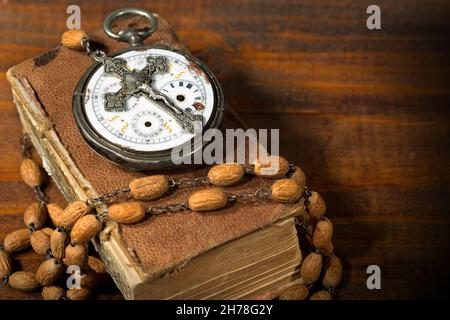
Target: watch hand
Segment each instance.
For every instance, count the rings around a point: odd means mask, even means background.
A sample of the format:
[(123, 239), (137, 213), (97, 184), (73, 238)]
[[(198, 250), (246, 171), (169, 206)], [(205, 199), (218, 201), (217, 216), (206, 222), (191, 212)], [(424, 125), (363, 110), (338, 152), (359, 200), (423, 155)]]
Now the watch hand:
[(176, 120), (180, 125), (182, 129), (187, 131), (190, 133), (194, 133), (194, 121), (200, 120), (199, 117), (186, 112), (177, 106), (171, 103), (169, 99), (163, 95), (159, 94), (153, 90), (140, 90), (139, 94), (140, 93), (153, 102), (158, 106), (171, 114)]

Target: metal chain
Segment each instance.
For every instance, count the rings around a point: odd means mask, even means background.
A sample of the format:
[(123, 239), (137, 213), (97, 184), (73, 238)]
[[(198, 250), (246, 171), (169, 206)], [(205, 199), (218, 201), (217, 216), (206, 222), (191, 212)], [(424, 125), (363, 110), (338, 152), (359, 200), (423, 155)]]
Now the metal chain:
[[(268, 189), (259, 189), (253, 192), (239, 194), (229, 195), (227, 200), (230, 202), (234, 202), (238, 201), (243, 202), (251, 201), (261, 199), (269, 199), (272, 192)], [(181, 203), (169, 204), (165, 206), (158, 206), (148, 207), (146, 210), (146, 214), (153, 215), (158, 215), (162, 214), (180, 212), (188, 210), (190, 208), (186, 202)]]
[[(3, 285), (8, 286), (9, 286), (8, 282), (9, 278), (9, 274), (7, 274), (3, 276), (0, 280)], [(0, 244), (0, 251), (3, 251), (4, 249), (4, 248), (3, 244)]]
[(81, 43), (88, 55), (98, 62), (102, 63), (105, 57), (107, 56), (105, 52), (98, 49), (94, 50), (92, 49), (90, 40), (88, 40), (90, 39), (86, 37), (81, 40)]
[(228, 197), (228, 201), (231, 202), (239, 201), (240, 202), (244, 202), (258, 200), (265, 200), (270, 198), (271, 192), (269, 189), (259, 189), (253, 192), (245, 193), (230, 195)]
[(102, 65), (104, 61), (107, 56), (106, 53), (100, 50), (96, 50), (92, 53), (91, 57), (98, 62), (102, 63)]
[(31, 158), (32, 151), (31, 153), (31, 143), (28, 134), (23, 134), (20, 140), (21, 150), (21, 155), (23, 159)]
[(9, 284), (9, 275), (4, 275), (2, 279), (1, 280), (4, 286), (10, 287)]
[(97, 212), (96, 216), (99, 221), (103, 224), (107, 222), (108, 218), (108, 213), (107, 209), (104, 210), (100, 212)]
[(177, 179), (169, 178), (169, 186), (172, 187), (188, 187), (205, 186), (210, 184), (209, 179), (206, 177), (198, 177), (196, 178), (185, 178)]
[(252, 164), (245, 164), (244, 167), (244, 173), (247, 175), (254, 175), (254, 165)]
[(40, 186), (36, 186), (34, 189), (35, 195), (37, 200), (42, 203), (45, 204), (49, 203), (48, 202), (47, 198), (45, 194)]
[(184, 211), (189, 209), (188, 204), (183, 202), (183, 203), (170, 204), (165, 206), (151, 207), (150, 207), (146, 209), (146, 214), (153, 215), (158, 215), (168, 213), (172, 213)]
[(307, 186), (304, 186), (303, 197), (305, 200), (311, 196), (311, 192)]
[(93, 208), (104, 204), (109, 202), (111, 199), (121, 197), (128, 194), (131, 190), (128, 188), (124, 188), (122, 189), (118, 189), (110, 193), (100, 195), (99, 197), (95, 198), (90, 198), (86, 200), (86, 202), (89, 206)]

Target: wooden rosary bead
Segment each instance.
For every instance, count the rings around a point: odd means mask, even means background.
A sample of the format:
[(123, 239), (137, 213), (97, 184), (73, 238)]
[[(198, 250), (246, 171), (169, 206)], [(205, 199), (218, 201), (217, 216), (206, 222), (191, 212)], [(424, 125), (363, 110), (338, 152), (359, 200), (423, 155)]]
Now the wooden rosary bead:
[(341, 261), (337, 256), (333, 255), (328, 259), (328, 260), (324, 269), (325, 270), (324, 275), (322, 280), (322, 284), (327, 288), (333, 288), (337, 287), (341, 280), (342, 276), (342, 265)]
[(73, 265), (77, 265), (81, 268), (83, 268), (87, 265), (88, 259), (88, 251), (85, 244), (79, 244), (73, 245), (71, 244), (66, 247), (65, 252), (64, 264), (67, 266)]
[(191, 210), (200, 212), (205, 211), (210, 211), (217, 210), (223, 208), (227, 205), (228, 199), (222, 188), (212, 187), (214, 188), (208, 188), (201, 190), (195, 192), (191, 194), (188, 200), (188, 205)]
[(107, 272), (104, 264), (102, 260), (94, 256), (89, 256), (88, 259), (88, 266), (93, 270), (99, 275), (107, 275)]
[(272, 185), (271, 190), (271, 198), (279, 202), (288, 203), (292, 203), (296, 202), (300, 199), (302, 195), (302, 191), (299, 187), (298, 183), (292, 179), (287, 178), (278, 180)]
[(41, 286), (49, 286), (56, 282), (62, 276), (64, 268), (62, 264), (55, 258), (51, 258), (43, 262), (39, 267), (36, 273), (36, 278)]
[(63, 213), (63, 209), (58, 205), (54, 203), (49, 203), (51, 204), (47, 204), (47, 211), (51, 221), (54, 226), (57, 227), (61, 225), (62, 221)]
[(58, 286), (50, 286), (48, 287), (44, 287), (42, 290), (41, 294), (44, 300), (60, 300), (64, 298), (65, 296), (65, 290), (62, 288)]
[(92, 293), (92, 291), (88, 289), (83, 288), (79, 289), (74, 289), (69, 289), (66, 294), (68, 300), (87, 300), (91, 297)]
[(331, 242), (333, 234), (333, 227), (331, 221), (327, 219), (325, 219), (317, 222), (314, 228), (312, 236), (312, 242), (313, 246), (319, 249), (327, 248)]
[(84, 216), (85, 215), (91, 212), (91, 208), (87, 205), (85, 201), (78, 200), (69, 204), (64, 210), (63, 210), (60, 227), (61, 226), (66, 230), (70, 230), (77, 220)]
[(53, 257), (59, 260), (64, 258), (66, 245), (69, 239), (68, 240), (68, 235), (63, 229), (59, 228), (56, 228), (52, 233), (50, 239), (50, 244), (51, 252)]
[(7, 235), (4, 240), (4, 249), (9, 253), (13, 253), (21, 251), (26, 249), (30, 247), (30, 233), (29, 229), (25, 228), (24, 229), (20, 229), (12, 232)]
[(41, 229), (44, 225), (46, 221), (47, 217), (47, 209), (45, 204), (37, 202), (32, 204), (27, 207), (24, 213), (24, 222), (27, 227), (31, 227), (36, 230)]
[(0, 282), (5, 276), (9, 276), (12, 272), (12, 263), (9, 255), (4, 249), (3, 251), (0, 247)]
[(300, 189), (303, 190), (303, 189), (306, 184), (306, 177), (303, 171), (300, 167), (296, 166), (294, 168), (294, 172), (288, 177), (294, 180), (298, 183)]
[(47, 227), (43, 228), (39, 230), (43, 232), (46, 234), (50, 237), (54, 230), (54, 229)]
[(331, 295), (328, 291), (324, 290), (322, 290), (313, 294), (309, 299), (310, 300), (332, 300), (332, 296)]
[(108, 218), (118, 223), (131, 224), (139, 222), (144, 219), (145, 215), (145, 209), (143, 205), (139, 202), (124, 202), (112, 205), (108, 209)]
[(86, 273), (81, 275), (80, 280), (80, 284), (81, 288), (84, 288), (90, 290), (94, 290), (98, 284), (98, 278), (96, 272), (92, 270), (88, 270)]
[(66, 47), (70, 49), (78, 50), (82, 50), (84, 49), (82, 43), (83, 38), (87, 38), (87, 34), (84, 31), (76, 29), (72, 29), (74, 30), (69, 30), (63, 33), (61, 39), (61, 44)]
[(329, 257), (333, 255), (334, 251), (334, 246), (332, 242), (330, 241), (324, 246), (320, 248), (319, 247), (320, 253), (324, 256)]
[(305, 203), (308, 209), (308, 212), (311, 217), (315, 219), (321, 219), (325, 213), (326, 211), (326, 206), (325, 202), (321, 196), (316, 192), (312, 191), (310, 196), (306, 199)]
[(37, 230), (31, 234), (30, 240), (31, 246), (35, 252), (39, 254), (40, 255), (46, 255), (47, 253), (50, 249), (50, 236), (46, 231), (42, 230)]
[(89, 242), (89, 240), (97, 235), (100, 231), (102, 227), (102, 223), (100, 221), (96, 216), (92, 214), (88, 214), (79, 219), (73, 226), (70, 234), (72, 243), (77, 244), (83, 244)]
[(254, 172), (256, 176), (264, 178), (277, 179), (285, 176), (289, 169), (289, 162), (285, 158), (278, 156), (268, 156), (257, 159), (254, 164)]
[(168, 178), (164, 175), (152, 175), (154, 176), (149, 176), (132, 180), (129, 185), (130, 192), (134, 199), (139, 200), (153, 200), (157, 199), (161, 197), (168, 191), (169, 187), (169, 182)]
[(17, 271), (10, 275), (8, 279), (8, 283), (10, 287), (19, 291), (26, 292), (31, 292), (37, 290), (39, 287), (39, 283), (36, 278), (36, 276), (34, 273), (30, 272), (21, 271)]
[(307, 287), (303, 285), (294, 285), (283, 291), (279, 297), (279, 300), (304, 300), (308, 297), (309, 293), (309, 291)]
[(24, 159), (21, 164), (20, 167), (20, 174), (22, 178), (22, 179), (29, 187), (34, 188), (40, 186), (42, 183), (43, 178), (42, 173), (40, 168), (34, 160), (30, 159)]
[(317, 281), (320, 275), (322, 269), (323, 259), (322, 255), (319, 254), (314, 252), (311, 252), (304, 260), (301, 266), (300, 274), (303, 279), (305, 285), (309, 285)]
[(235, 163), (226, 163), (222, 164), (219, 164), (212, 167), (209, 171), (207, 176), (211, 184), (220, 187), (225, 187), (233, 185), (241, 181), (244, 175), (244, 168), (241, 164)]

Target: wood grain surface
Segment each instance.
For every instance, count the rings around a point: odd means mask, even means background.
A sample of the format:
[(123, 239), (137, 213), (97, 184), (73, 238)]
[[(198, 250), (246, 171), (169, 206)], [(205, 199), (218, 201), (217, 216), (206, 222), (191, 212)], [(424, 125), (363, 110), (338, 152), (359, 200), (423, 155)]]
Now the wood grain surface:
[[(301, 165), (308, 178), (308, 185), (321, 193), (327, 202), (329, 215), (335, 226), (334, 242), (337, 254), (344, 260), (344, 279), (337, 296), (342, 299), (397, 299), (442, 297), (448, 290), (450, 253), (450, 116), (449, 61), (450, 7), (448, 1), (380, 1), (341, 0), (267, 1), (234, 0), (222, 1), (20, 1), (2, 0), (0, 7), (0, 239), (22, 224), (21, 217), (24, 209), (33, 199), (33, 194), (20, 180), (18, 170), (20, 158), (19, 138), (21, 130), (5, 75), (7, 68), (58, 45), (60, 34), (65, 30), (66, 7), (76, 2), (82, 9), (82, 28), (88, 32), (101, 27), (103, 19), (111, 10), (127, 6), (148, 8), (164, 16), (195, 55), (206, 62), (221, 81), (228, 101), (249, 126), (255, 128), (280, 128), (281, 152), (289, 159)], [(374, 2), (382, 9), (382, 29), (374, 31), (366, 29), (366, 7)], [(374, 264), (380, 266), (382, 273), (382, 290), (368, 290), (366, 268)], [(18, 255), (17, 263), (27, 270), (35, 270), (41, 259), (32, 253)], [(0, 288), (0, 299), (22, 299), (39, 298), (39, 294), (23, 294)], [(120, 298), (120, 293), (113, 288), (98, 292), (97, 298)], [(52, 185), (50, 193), (52, 200), (64, 201)]]

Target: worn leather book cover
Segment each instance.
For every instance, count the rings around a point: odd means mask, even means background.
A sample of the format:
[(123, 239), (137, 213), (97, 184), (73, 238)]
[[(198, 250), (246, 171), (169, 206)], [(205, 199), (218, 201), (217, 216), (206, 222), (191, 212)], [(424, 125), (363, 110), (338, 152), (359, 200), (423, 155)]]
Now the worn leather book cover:
[[(43, 158), (44, 167), (54, 179), (68, 201), (93, 197), (126, 187), (131, 180), (150, 173), (131, 171), (117, 166), (99, 155), (85, 142), (76, 125), (72, 111), (72, 95), (78, 81), (85, 71), (93, 62), (86, 53), (59, 46), (53, 50), (26, 61), (10, 69), (7, 75), (22, 122), (38, 152)], [(303, 201), (293, 204), (282, 204), (271, 201), (259, 201), (231, 205), (218, 212), (202, 213), (187, 211), (150, 217), (142, 223), (131, 225), (117, 225), (109, 221), (95, 244), (111, 275), (126, 298), (136, 298), (136, 289), (143, 283), (150, 282), (188, 267), (196, 258), (274, 225), (278, 224), (304, 212)], [(158, 30), (145, 41), (146, 45), (163, 45), (173, 49), (188, 51), (186, 47), (180, 43), (171, 28), (162, 18), (158, 17)], [(241, 184), (225, 190), (238, 193), (269, 187), (273, 181), (256, 178), (247, 178)], [(100, 31), (89, 33), (92, 40), (102, 44), (109, 53), (124, 49), (127, 45), (110, 39)], [(147, 203), (147, 205), (161, 205), (185, 201), (192, 189), (186, 188), (178, 190), (159, 200)], [(175, 178), (205, 176), (208, 168), (192, 168), (164, 173)], [(244, 127), (237, 116), (227, 107), (222, 128)], [(254, 292), (256, 297), (273, 288), (262, 287)], [(297, 266), (289, 266), (286, 273), (294, 276), (300, 261)], [(126, 20), (120, 23), (135, 23)], [(284, 282), (289, 283), (288, 276)]]

